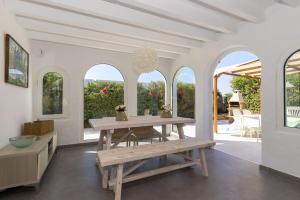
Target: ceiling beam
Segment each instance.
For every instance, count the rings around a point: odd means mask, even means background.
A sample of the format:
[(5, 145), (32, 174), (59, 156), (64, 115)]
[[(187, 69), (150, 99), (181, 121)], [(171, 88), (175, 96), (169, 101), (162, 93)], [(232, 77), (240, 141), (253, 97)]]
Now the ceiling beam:
[(32, 18), (37, 19), (41, 19), (45, 21), (55, 22), (66, 25), (83, 29), (99, 32), (111, 33), (115, 35), (123, 36), (131, 38), (173, 45), (185, 47), (196, 47), (198, 48), (203, 46), (203, 42), (199, 40), (191, 39), (177, 36), (154, 31), (152, 31), (135, 27), (116, 23), (99, 18), (91, 17), (76, 13), (68, 12), (54, 8), (48, 7), (42, 5), (34, 4), (22, 1), (10, 0), (5, 3), (9, 8), (19, 16)]
[(148, 46), (157, 50), (162, 51), (179, 54), (184, 54), (189, 52), (189, 49), (187, 48), (175, 46), (140, 40), (115, 35), (106, 33), (96, 32), (84, 29), (77, 28), (69, 26), (58, 24), (54, 22), (48, 22), (42, 21), (35, 19), (21, 17), (17, 17), (18, 21), (25, 29), (29, 30), (42, 31), (50, 33), (58, 34), (62, 34), (66, 36), (89, 39), (92, 40), (96, 40), (100, 42), (105, 42), (114, 44), (118, 44), (137, 48), (145, 46)]
[(280, 3), (285, 4), (292, 7), (296, 7), (300, 6), (300, 1), (298, 0), (275, 0)]
[[(136, 48), (127, 46), (125, 46), (114, 44), (109, 43), (101, 42), (94, 40), (85, 39), (81, 38), (73, 37), (66, 36), (62, 34), (55, 34), (51, 33), (28, 30), (26, 32), (29, 38), (35, 40), (51, 42), (62, 44), (74, 45), (76, 46), (92, 48), (106, 50), (117, 52), (125, 53), (134, 54), (136, 50)], [(158, 56), (162, 58), (175, 59), (177, 59), (179, 55), (173, 53), (163, 52), (158, 51)]]
[(204, 28), (218, 32), (225, 33), (231, 33), (236, 31), (236, 27), (235, 25), (237, 21), (233, 18), (222, 14), (223, 13), (216, 13), (204, 7), (198, 7), (194, 6), (194, 4), (187, 0), (153, 0), (149, 1), (141, 0), (104, 0), (106, 1), (130, 8), (139, 11), (143, 12), (160, 17), (173, 20), (190, 25), (198, 27)]
[(264, 17), (264, 11), (266, 7), (266, 6), (270, 5), (270, 1), (262, 0), (259, 1), (255, 0), (190, 0), (202, 6), (205, 6), (214, 10), (216, 10), (222, 12), (231, 16), (233, 16), (242, 20), (256, 23), (262, 21)]
[(46, 0), (42, 2), (39, 0), (26, 0), (29, 2), (58, 9), (62, 9), (68, 12), (71, 12), (91, 17), (99, 18), (110, 21), (116, 23), (148, 30), (160, 32), (188, 38), (193, 39), (204, 41), (213, 41), (217, 39), (217, 33), (213, 31), (202, 28), (192, 26), (182, 23), (152, 15), (142, 12), (131, 9), (104, 1), (94, 0), (89, 0), (88, 2), (80, 0)]

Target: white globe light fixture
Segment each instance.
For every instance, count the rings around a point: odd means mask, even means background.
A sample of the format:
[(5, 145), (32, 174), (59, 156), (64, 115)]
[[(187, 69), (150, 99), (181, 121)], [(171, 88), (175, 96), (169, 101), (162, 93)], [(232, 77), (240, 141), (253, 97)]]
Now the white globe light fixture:
[(144, 47), (136, 50), (135, 55), (135, 57), (133, 65), (136, 72), (141, 73), (145, 73), (153, 71), (158, 68), (159, 64), (159, 61), (157, 53), (153, 48), (145, 47)]

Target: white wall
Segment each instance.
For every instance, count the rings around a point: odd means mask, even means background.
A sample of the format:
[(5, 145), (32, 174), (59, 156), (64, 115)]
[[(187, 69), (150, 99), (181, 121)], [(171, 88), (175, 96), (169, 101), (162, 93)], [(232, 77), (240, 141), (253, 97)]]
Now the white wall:
[(262, 154), (262, 165), (296, 176), (300, 177), (300, 130), (296, 129), (284, 128), (283, 123), (283, 68), (285, 60), (290, 54), (300, 48), (300, 26), (298, 26), (300, 15), (300, 8), (293, 8), (276, 4), (267, 10), (265, 22), (258, 24), (242, 24), (240, 25), (238, 34), (230, 35), (223, 37), (217, 42), (211, 43), (200, 50), (193, 50), (189, 55), (180, 57), (176, 62), (172, 74), (179, 67), (183, 65), (194, 67), (197, 78), (196, 112), (197, 128), (197, 133), (198, 137), (212, 138), (212, 76), (218, 61), (224, 56), (229, 53), (236, 50), (247, 50), (257, 55), (261, 60), (263, 65), (262, 78), (262, 127), (263, 131)]
[[(137, 109), (136, 102), (137, 104), (137, 82), (138, 76), (132, 68), (133, 59), (132, 55), (125, 53), (121, 53), (81, 47), (33, 40), (31, 43), (32, 49), (32, 62), (35, 67), (34, 72), (35, 76), (34, 78), (33, 97), (34, 95), (33, 104), (34, 118), (40, 118), (38, 114), (40, 105), (38, 101), (38, 87), (37, 82), (40, 77), (40, 75), (49, 70), (52, 71), (54, 70), (60, 72), (65, 76), (64, 83), (66, 87), (64, 94), (66, 98), (66, 103), (67, 113), (64, 118), (55, 120), (56, 128), (58, 132), (58, 141), (60, 145), (78, 143), (82, 142), (83, 134), (83, 81), (86, 71), (94, 65), (104, 63), (114, 66), (121, 72), (125, 80), (125, 104), (127, 104), (128, 112), (129, 115), (136, 115)], [(159, 70), (167, 78), (167, 84), (170, 84), (169, 71), (173, 64), (169, 59), (161, 59)], [(41, 50), (43, 51), (43, 55), (40, 54)], [(170, 101), (168, 97), (166, 101)]]
[(8, 138), (16, 136), (21, 134), (22, 127), (23, 123), (27, 121), (31, 121), (32, 113), (32, 103), (31, 98), (32, 96), (30, 79), (31, 81), (31, 67), (29, 70), (29, 88), (24, 88), (15, 86), (4, 82), (4, 36), (7, 32), (9, 34), (20, 44), (29, 52), (29, 42), (23, 30), (16, 22), (14, 16), (9, 13), (5, 8), (2, 1), (0, 1), (0, 65), (1, 69), (0, 70), (0, 149), (8, 143)]

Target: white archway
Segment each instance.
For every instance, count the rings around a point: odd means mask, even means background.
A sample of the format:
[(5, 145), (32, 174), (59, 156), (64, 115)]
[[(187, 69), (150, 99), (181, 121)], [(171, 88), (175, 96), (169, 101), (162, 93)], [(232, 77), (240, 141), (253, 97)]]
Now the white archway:
[(117, 105), (124, 104), (124, 87), (125, 87), (123, 75), (121, 73), (117, 68), (111, 65), (107, 64), (97, 64), (99, 65), (92, 66), (85, 74), (83, 85), (84, 90), (83, 94), (84, 110), (83, 108), (84, 116), (84, 140), (91, 140), (99, 138), (99, 133), (92, 130), (88, 122), (88, 120), (92, 118), (113, 117), (115, 116), (115, 108)]
[[(189, 67), (183, 66), (177, 70), (173, 78), (172, 89), (172, 106), (173, 116), (185, 117), (190, 118), (195, 118), (195, 107), (196, 89), (196, 85), (195, 74), (193, 69)], [(185, 127), (185, 134), (191, 137), (196, 137), (195, 126), (194, 124), (190, 124)], [(175, 131), (176, 133), (176, 128), (173, 127), (173, 131)]]

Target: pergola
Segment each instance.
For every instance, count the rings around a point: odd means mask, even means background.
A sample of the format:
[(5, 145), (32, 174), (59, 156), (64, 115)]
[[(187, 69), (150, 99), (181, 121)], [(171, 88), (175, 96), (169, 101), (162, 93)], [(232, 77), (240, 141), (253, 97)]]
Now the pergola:
[[(218, 112), (217, 98), (218, 78), (223, 75), (238, 76), (246, 77), (256, 79), (261, 79), (261, 73), (262, 65), (259, 59), (236, 65), (216, 69), (214, 76), (214, 128), (214, 132), (218, 133), (217, 120)], [(299, 73), (300, 69), (300, 54), (293, 54), (295, 55), (290, 58), (289, 59), (285, 69), (287, 74), (290, 74)]]

